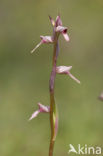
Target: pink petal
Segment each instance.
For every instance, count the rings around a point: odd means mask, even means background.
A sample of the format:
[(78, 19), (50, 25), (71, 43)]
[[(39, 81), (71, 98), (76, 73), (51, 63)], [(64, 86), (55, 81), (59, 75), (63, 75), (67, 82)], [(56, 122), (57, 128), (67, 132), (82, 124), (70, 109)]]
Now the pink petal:
[(51, 17), (50, 15), (49, 17), (50, 21), (53, 26), (55, 26), (55, 22)]
[(58, 16), (57, 15), (56, 20), (55, 24), (56, 22), (56, 28), (58, 26), (62, 26), (62, 22), (60, 16)]
[(34, 119), (33, 118), (37, 117), (37, 115), (41, 112), (38, 110), (34, 112), (29, 119), (30, 120)]
[(67, 27), (59, 26), (56, 28), (56, 32), (58, 32), (62, 33), (63, 36), (66, 41), (69, 41), (69, 37), (67, 33)]
[(40, 112), (49, 113), (50, 111), (50, 107), (49, 106), (45, 106), (40, 103), (38, 103), (39, 109)]
[(56, 67), (56, 73), (60, 74), (64, 74), (68, 75), (74, 80), (78, 83), (80, 84), (80, 81), (71, 74), (70, 71), (72, 67), (73, 66), (60, 66)]
[(72, 66), (59, 66), (57, 67), (56, 68), (56, 72), (60, 74), (64, 74), (69, 73), (67, 72), (71, 70)]
[(66, 33), (62, 33), (63, 36), (66, 41), (69, 41), (70, 40), (68, 34)]
[(67, 27), (59, 26), (56, 27), (56, 32), (65, 33), (67, 33)]
[(30, 120), (31, 120), (36, 117), (38, 117), (36, 116), (40, 113), (49, 113), (50, 111), (50, 107), (49, 106), (45, 106), (40, 103), (38, 103), (39, 109), (33, 113), (29, 119)]
[(43, 43), (53, 43), (53, 38), (50, 36), (40, 36), (41, 39)]

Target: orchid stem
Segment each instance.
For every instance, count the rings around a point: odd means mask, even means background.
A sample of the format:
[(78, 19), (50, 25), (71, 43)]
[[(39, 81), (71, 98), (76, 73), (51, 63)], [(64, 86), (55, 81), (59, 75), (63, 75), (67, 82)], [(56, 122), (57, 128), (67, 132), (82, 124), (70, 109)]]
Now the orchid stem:
[(51, 137), (49, 151), (49, 156), (53, 156), (53, 152), (55, 140), (56, 135), (55, 132), (54, 117), (54, 113), (56, 112), (56, 108), (54, 94), (55, 81), (56, 73), (56, 66), (59, 49), (58, 51), (59, 47), (58, 49), (58, 35), (56, 32), (54, 35), (54, 46), (53, 61), (52, 70), (49, 83), (50, 97), (50, 118), (51, 132)]

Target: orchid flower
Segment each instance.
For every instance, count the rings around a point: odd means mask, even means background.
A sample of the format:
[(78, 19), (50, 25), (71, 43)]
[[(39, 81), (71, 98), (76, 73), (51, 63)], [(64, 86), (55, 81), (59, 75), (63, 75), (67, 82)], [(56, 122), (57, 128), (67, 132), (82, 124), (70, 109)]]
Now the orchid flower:
[(56, 73), (60, 74), (64, 74), (68, 75), (74, 80), (78, 83), (80, 83), (80, 81), (71, 74), (70, 71), (72, 67), (73, 66), (60, 66), (56, 67)]
[(39, 109), (33, 113), (29, 119), (30, 120), (31, 120), (36, 117), (37, 117), (39, 113), (49, 113), (50, 111), (50, 107), (49, 106), (45, 106), (40, 103), (38, 103)]
[(65, 40), (68, 41), (69, 41), (69, 37), (67, 33), (68, 28), (63, 26), (62, 23), (60, 16), (57, 16), (56, 21), (54, 21), (49, 15), (49, 18), (51, 22), (52, 26), (53, 24), (54, 30), (54, 31), (60, 33), (58, 34), (62, 34)]
[(42, 41), (38, 44), (37, 45), (31, 52), (32, 53), (42, 44), (46, 44), (53, 43), (53, 38), (50, 36), (40, 36), (41, 40)]

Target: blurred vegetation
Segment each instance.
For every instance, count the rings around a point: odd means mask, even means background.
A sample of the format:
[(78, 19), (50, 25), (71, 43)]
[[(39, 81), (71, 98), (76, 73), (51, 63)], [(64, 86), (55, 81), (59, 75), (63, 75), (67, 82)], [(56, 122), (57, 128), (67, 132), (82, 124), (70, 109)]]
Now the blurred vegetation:
[(48, 85), (51, 68), (52, 58), (52, 46), (48, 45), (42, 45), (37, 51), (37, 52), (31, 55), (30, 52), (35, 45), (40, 41), (39, 35), (49, 35), (53, 32), (48, 17), (50, 14), (54, 19), (59, 12), (63, 21), (64, 26), (68, 26), (69, 30), (70, 42), (66, 43), (62, 37), (60, 37), (60, 52), (58, 60), (58, 65), (72, 65), (73, 67), (72, 72), (77, 78), (81, 80), (81, 85), (77, 84), (67, 76), (63, 76), (57, 75), (55, 89), (56, 103), (58, 104), (59, 114), (59, 129), (55, 146), (54, 155), (66, 156), (69, 149), (69, 143), (73, 144), (76, 148), (77, 144), (85, 145), (86, 144), (89, 146), (94, 145), (103, 146), (103, 102), (99, 101), (98, 97), (103, 88), (103, 13), (103, 0), (80, 0), (76, 1), (70, 0), (33, 0), (25, 1), (1, 0), (0, 3), (0, 156), (43, 156), (48, 155), (48, 151), (50, 135), (50, 129), (49, 116), (46, 114), (41, 114), (34, 120), (28, 123), (28, 119), (33, 111), (37, 109), (37, 103), (39, 101), (45, 105), (49, 105), (49, 98)]

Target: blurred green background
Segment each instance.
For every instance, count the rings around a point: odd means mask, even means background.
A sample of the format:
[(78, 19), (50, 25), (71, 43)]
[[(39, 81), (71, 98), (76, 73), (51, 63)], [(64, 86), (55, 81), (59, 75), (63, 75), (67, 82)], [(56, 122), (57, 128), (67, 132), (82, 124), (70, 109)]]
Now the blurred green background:
[(52, 28), (47, 15), (51, 15), (54, 19), (60, 12), (64, 26), (68, 26), (68, 33), (70, 37), (70, 42), (66, 43), (61, 35), (59, 40), (60, 44), (60, 52), (58, 60), (58, 65), (73, 65), (72, 73), (81, 81), (81, 85), (77, 84), (73, 80), (66, 76), (57, 75), (56, 80), (55, 92), (56, 102), (58, 104), (59, 116), (59, 129), (55, 145), (54, 155), (66, 156), (69, 149), (69, 144), (73, 144), (76, 148), (78, 144), (92, 146), (103, 146), (103, 103), (97, 99), (103, 88), (103, 0), (28, 0), (13, 0), (1, 0), (0, 3), (0, 156), (47, 156), (48, 152), (50, 136), (50, 131), (49, 114), (41, 114), (35, 119), (30, 122), (28, 120), (33, 111), (37, 109), (37, 102), (40, 102), (45, 105), (49, 105), (49, 91), (48, 86), (51, 69), (53, 50), (52, 45), (42, 45), (36, 52), (31, 55), (30, 52), (33, 48), (40, 40), (39, 35), (48, 35), (52, 34)]

